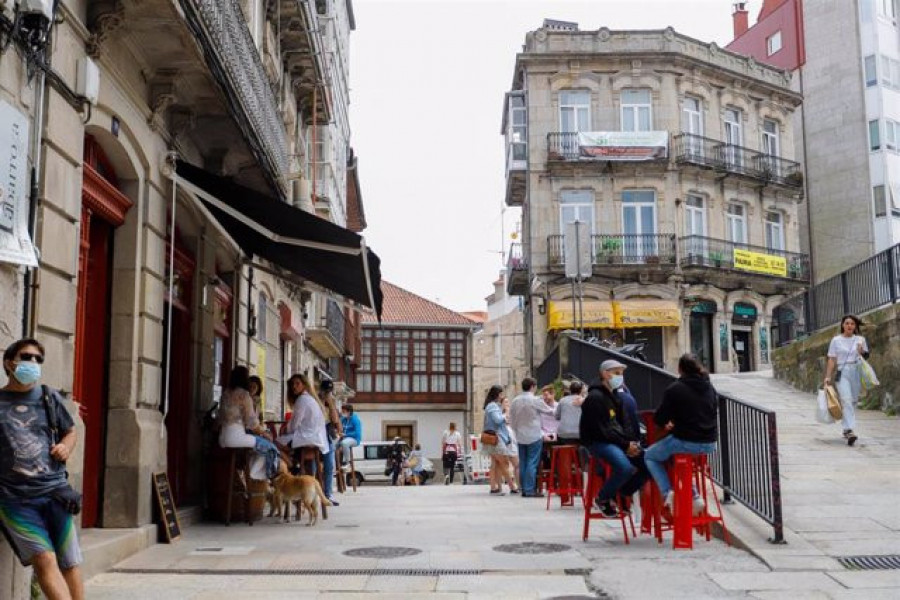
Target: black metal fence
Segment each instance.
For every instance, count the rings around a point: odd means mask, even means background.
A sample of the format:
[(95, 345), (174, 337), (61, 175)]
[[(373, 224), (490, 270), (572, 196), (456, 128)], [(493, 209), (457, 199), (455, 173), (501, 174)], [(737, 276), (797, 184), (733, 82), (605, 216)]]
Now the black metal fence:
[[(773, 527), (774, 534), (770, 542), (783, 543), (783, 529), (776, 417), (776, 412), (719, 392), (718, 417), (719, 421), (717, 450), (711, 458), (712, 478), (723, 490), (725, 501), (736, 500)], [(559, 377), (569, 378), (574, 377), (587, 382), (593, 381), (603, 360), (614, 359), (629, 366), (625, 373), (626, 383), (636, 399), (640, 410), (655, 410), (661, 402), (663, 392), (677, 377), (664, 370), (606, 348), (575, 338), (569, 338), (554, 349), (537, 369), (537, 377), (540, 385), (550, 383)]]
[(803, 282), (810, 282), (810, 264), (808, 255), (765, 247), (700, 236), (686, 236), (679, 239), (681, 253), (680, 262), (683, 267), (697, 266), (735, 269), (735, 250), (743, 250), (773, 256), (783, 257), (785, 261), (785, 269), (784, 274), (772, 275), (778, 277), (785, 277)]
[(803, 322), (804, 327), (794, 327), (782, 342), (792, 341), (804, 335), (839, 323), (841, 317), (846, 314), (861, 314), (879, 307), (900, 301), (900, 243), (879, 253), (841, 273), (812, 287), (806, 292), (790, 299), (775, 309), (777, 313)]
[(802, 187), (802, 172), (799, 163), (752, 149), (697, 135), (686, 133), (682, 133), (673, 137), (674, 152), (676, 162), (689, 163), (744, 175), (765, 181), (772, 182), (791, 187)]

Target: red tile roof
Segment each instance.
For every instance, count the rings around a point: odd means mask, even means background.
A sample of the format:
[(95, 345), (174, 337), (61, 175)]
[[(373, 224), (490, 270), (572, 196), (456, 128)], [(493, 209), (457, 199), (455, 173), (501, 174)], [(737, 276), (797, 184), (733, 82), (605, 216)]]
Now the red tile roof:
[(485, 323), (488, 319), (488, 313), (485, 311), (468, 311), (460, 313), (476, 323)]
[[(381, 286), (384, 297), (382, 320), (382, 324), (403, 325), (429, 325), (474, 327), (478, 324), (465, 316), (390, 283), (382, 279)], [(373, 313), (364, 313), (362, 319), (363, 325), (377, 325), (377, 319)]]

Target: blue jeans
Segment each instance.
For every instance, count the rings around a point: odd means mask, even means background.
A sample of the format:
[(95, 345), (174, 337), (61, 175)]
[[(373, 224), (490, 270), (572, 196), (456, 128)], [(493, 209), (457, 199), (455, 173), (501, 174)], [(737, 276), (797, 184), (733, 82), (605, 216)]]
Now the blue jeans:
[(261, 436), (255, 436), (255, 451), (264, 457), (265, 461), (267, 478), (272, 479), (278, 474), (278, 466), (280, 458), (280, 454), (274, 443), (270, 440)]
[[(663, 498), (672, 488), (664, 463), (674, 454), (690, 454), (694, 455), (709, 454), (716, 450), (716, 442), (707, 443), (686, 441), (669, 435), (648, 448), (645, 453), (645, 459), (647, 467), (653, 478), (656, 482)], [(699, 494), (694, 489), (694, 498)]]
[(525, 444), (519, 443), (518, 448), (520, 479), (523, 495), (530, 495), (536, 493), (536, 486), (537, 472), (540, 461), (543, 442), (539, 440), (530, 444)]
[(322, 457), (323, 465), (323, 476), (324, 482), (323, 491), (326, 497), (331, 498), (333, 489), (335, 465), (335, 451), (336, 441), (329, 439), (329, 452)]
[(605, 482), (598, 494), (598, 500), (602, 502), (614, 499), (617, 493), (630, 497), (642, 486), (649, 476), (641, 456), (630, 458), (619, 446), (610, 443), (596, 442), (587, 447), (593, 457), (601, 460), (610, 465), (612, 471), (610, 476)]

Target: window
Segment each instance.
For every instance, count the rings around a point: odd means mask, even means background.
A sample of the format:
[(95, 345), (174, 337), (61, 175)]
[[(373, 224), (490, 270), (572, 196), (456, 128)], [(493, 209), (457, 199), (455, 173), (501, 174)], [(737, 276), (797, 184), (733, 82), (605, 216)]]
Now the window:
[(685, 201), (685, 234), (688, 236), (707, 236), (706, 221), (706, 212), (703, 198), (695, 195), (688, 195)]
[(742, 126), (741, 124), (742, 114), (740, 110), (731, 108), (726, 108), (724, 116), (724, 125), (725, 141), (727, 145), (725, 149), (725, 158), (726, 162), (729, 167), (740, 166), (742, 161), (742, 157), (737, 147), (742, 146)]
[(394, 374), (394, 391), (399, 392), (408, 393), (410, 390), (410, 376), (407, 374)]
[(691, 156), (702, 156), (703, 152), (702, 140), (698, 139), (703, 135), (703, 127), (701, 106), (701, 100), (687, 95), (684, 99), (682, 107), (682, 129), (683, 133), (687, 134), (685, 141), (685, 149)]
[(372, 391), (372, 375), (366, 374), (358, 373), (356, 378), (357, 384), (357, 391), (363, 393), (367, 393)]
[(508, 142), (512, 149), (511, 159), (518, 161), (527, 159), (527, 116), (524, 97), (518, 94), (509, 96), (509, 123)]
[(886, 149), (896, 151), (900, 142), (900, 123), (886, 118), (885, 125), (885, 139), (884, 144)]
[(381, 392), (382, 393), (391, 391), (391, 382), (392, 376), (389, 374), (375, 374), (375, 387), (374, 391), (377, 393)]
[(387, 341), (378, 341), (376, 349), (376, 372), (389, 372), (391, 369), (391, 358), (390, 349), (391, 343)]
[(731, 203), (727, 205), (726, 224), (726, 239), (737, 244), (745, 244), (747, 239), (745, 208), (742, 204)]
[(651, 116), (651, 95), (650, 90), (642, 89), (624, 89), (621, 93), (621, 117), (622, 131), (650, 131), (652, 119)]
[(413, 372), (427, 372), (427, 342), (415, 342), (413, 345)]
[(762, 149), (764, 153), (769, 156), (779, 156), (779, 143), (778, 124), (775, 120), (765, 119), (763, 123), (762, 142)]
[(765, 229), (766, 245), (768, 249), (784, 251), (784, 235), (782, 214), (774, 211), (766, 212), (765, 223)]
[(652, 190), (632, 190), (622, 192), (623, 212), (622, 218), (623, 226), (623, 231), (625, 235), (623, 252), (626, 261), (640, 261), (646, 256), (654, 256), (658, 255), (655, 235), (656, 231), (655, 224), (656, 192)]
[(372, 343), (371, 341), (363, 341), (361, 344), (361, 360), (358, 369), (360, 371), (371, 371)]
[(885, 185), (877, 185), (873, 187), (873, 194), (875, 214), (875, 218), (886, 216), (886, 206)]
[(896, 20), (898, 8), (896, 4), (897, 0), (875, 0), (879, 16), (883, 17), (893, 22)]
[(396, 372), (405, 372), (409, 371), (409, 345), (407, 341), (395, 341), (394, 366), (393, 370)]
[(436, 374), (431, 376), (431, 392), (441, 393), (445, 393), (447, 390), (447, 376), (443, 374)]
[(884, 86), (895, 89), (900, 89), (900, 61), (894, 59), (890, 57), (881, 55), (882, 65), (881, 81)]
[(771, 56), (781, 50), (782, 46), (782, 37), (780, 29), (771, 36), (767, 38), (767, 56)]
[(264, 293), (260, 292), (258, 300), (257, 313), (257, 329), (256, 336), (259, 341), (263, 343), (267, 342), (267, 320), (268, 306), (267, 299)]
[(428, 391), (428, 375), (412, 375), (412, 393), (423, 393)]
[(463, 344), (459, 342), (454, 342), (450, 344), (450, 372), (463, 372), (464, 352)]
[(869, 121), (869, 131), (870, 151), (876, 151), (880, 150), (881, 144), (880, 140), (880, 136), (879, 119)]
[(864, 66), (865, 86), (870, 87), (876, 85), (878, 81), (877, 76), (877, 61), (875, 55), (870, 55), (865, 57), (864, 62)]
[(465, 393), (465, 381), (464, 376), (460, 375), (453, 375), (449, 377), (449, 392), (454, 393)]
[(590, 131), (590, 103), (591, 97), (589, 91), (577, 91), (570, 90), (559, 92), (560, 118), (560, 131), (564, 133), (570, 133), (584, 131)]
[(587, 222), (592, 235), (594, 231), (594, 205), (593, 192), (589, 190), (567, 190), (560, 193), (560, 231), (564, 236), (567, 223), (568, 224), (576, 221)]
[(446, 365), (445, 354), (446, 348), (444, 344), (432, 344), (431, 371), (446, 371)]

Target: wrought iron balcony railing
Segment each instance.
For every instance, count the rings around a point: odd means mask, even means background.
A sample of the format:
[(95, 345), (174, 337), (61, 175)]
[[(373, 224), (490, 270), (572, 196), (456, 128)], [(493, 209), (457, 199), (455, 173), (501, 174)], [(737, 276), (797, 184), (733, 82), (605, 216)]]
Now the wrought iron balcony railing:
[(746, 176), (791, 187), (802, 187), (802, 174), (799, 163), (744, 147), (730, 144), (717, 140), (687, 133), (683, 133), (674, 137), (675, 162), (696, 164)]
[[(679, 239), (681, 267), (695, 266), (730, 269), (765, 275), (794, 279), (804, 282), (810, 281), (810, 266), (809, 257), (803, 254), (700, 236), (687, 236)], [(783, 267), (771, 258), (784, 259)], [(743, 257), (738, 255), (737, 251), (744, 251)]]
[(507, 267), (508, 271), (527, 271), (527, 263), (523, 254), (522, 243), (516, 242), (511, 244), (507, 261)]
[[(674, 266), (676, 262), (676, 236), (672, 234), (601, 234), (591, 236), (593, 265), (653, 265)], [(564, 235), (548, 235), (548, 265), (557, 267), (565, 265)]]

